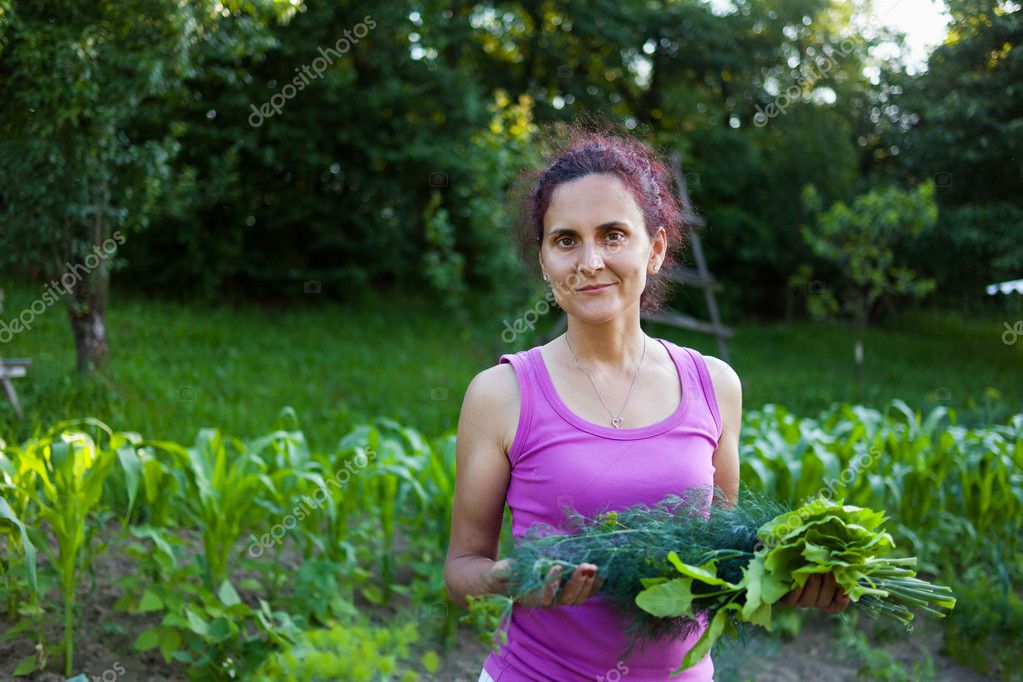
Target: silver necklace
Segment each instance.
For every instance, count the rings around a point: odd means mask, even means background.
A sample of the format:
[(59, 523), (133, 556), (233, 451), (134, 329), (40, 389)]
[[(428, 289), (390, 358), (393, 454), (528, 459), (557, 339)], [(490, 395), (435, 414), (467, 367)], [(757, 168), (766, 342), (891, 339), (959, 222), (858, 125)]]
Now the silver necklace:
[(623, 417), (622, 416), (626, 407), (643, 361), (645, 357), (646, 343), (646, 337), (644, 334), (644, 340), (643, 351), (640, 362), (638, 365), (621, 411), (617, 418), (607, 405), (595, 384), (592, 377), (579, 363), (569, 341), (566, 333), (565, 338), (576, 365), (589, 379), (595, 391), (609, 413), (611, 417), (611, 423), (614, 428), (622, 428)]

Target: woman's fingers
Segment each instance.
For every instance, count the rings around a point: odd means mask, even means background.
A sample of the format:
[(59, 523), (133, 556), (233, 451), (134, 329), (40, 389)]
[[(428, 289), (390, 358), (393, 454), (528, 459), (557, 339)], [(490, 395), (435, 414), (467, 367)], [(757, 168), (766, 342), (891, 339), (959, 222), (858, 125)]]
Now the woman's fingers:
[(820, 583), (820, 590), (814, 605), (820, 608), (828, 608), (833, 604), (838, 587), (833, 573), (830, 572), (822, 576)]
[(836, 590), (833, 602), (825, 609), (830, 614), (835, 615), (842, 614), (851, 602), (851, 600), (845, 592), (840, 588)]
[(805, 585), (801, 596), (797, 603), (801, 607), (810, 607), (816, 605), (821, 586), (821, 581), (820, 574), (812, 574), (808, 579)]
[(593, 564), (588, 564), (584, 563), (577, 566), (558, 599), (558, 603), (562, 605), (580, 605), (588, 598), (596, 568)]
[(559, 583), (565, 567), (560, 565), (552, 567), (548, 573), (547, 581), (542, 588), (538, 589), (522, 598), (520, 604), (546, 609), (561, 605), (580, 605), (596, 592), (603, 581), (597, 574), (597, 567), (592, 564), (581, 564), (576, 567), (569, 579), (562, 588)]
[(803, 588), (798, 587), (793, 589), (782, 598), (779, 602), (780, 603), (787, 606), (795, 606), (805, 588), (805, 584)]
[(552, 568), (548, 574), (548, 580), (543, 589), (542, 599), (540, 604), (542, 608), (550, 608), (554, 603), (558, 590), (560, 580), (560, 576), (564, 568), (560, 565)]

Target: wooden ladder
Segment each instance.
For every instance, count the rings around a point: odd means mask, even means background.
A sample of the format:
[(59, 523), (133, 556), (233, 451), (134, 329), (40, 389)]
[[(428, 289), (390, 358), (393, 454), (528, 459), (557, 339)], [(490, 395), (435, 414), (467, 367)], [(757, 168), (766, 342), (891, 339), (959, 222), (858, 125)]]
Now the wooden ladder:
[[(721, 285), (708, 270), (698, 230), (694, 230), (689, 239), (696, 263), (696, 269), (677, 264), (662, 274), (669, 280), (679, 284), (703, 288), (711, 320), (707, 322), (671, 309), (663, 309), (656, 313), (641, 312), (641, 319), (713, 335), (717, 338), (720, 359), (730, 363), (726, 341), (734, 335), (734, 331), (722, 324), (714, 292), (720, 289)], [(673, 152), (670, 156), (671, 169), (675, 178), (680, 204), (684, 219), (698, 228), (705, 227), (706, 221), (693, 210), (684, 176), (681, 172), (679, 155)], [(567, 327), (567, 314), (563, 313), (548, 337), (548, 341), (561, 334)]]

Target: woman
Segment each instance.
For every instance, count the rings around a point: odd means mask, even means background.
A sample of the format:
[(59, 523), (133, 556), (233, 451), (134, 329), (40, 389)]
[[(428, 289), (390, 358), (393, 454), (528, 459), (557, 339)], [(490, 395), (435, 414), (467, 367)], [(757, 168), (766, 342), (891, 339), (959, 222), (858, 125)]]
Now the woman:
[[(639, 310), (656, 310), (668, 285), (658, 273), (672, 265), (671, 255), (688, 231), (664, 164), (649, 147), (635, 140), (597, 132), (576, 131), (538, 176), (528, 198), (526, 227), (544, 280), (568, 318), (567, 332), (547, 344), (500, 358), (499, 364), (476, 375), (467, 389), (458, 425), (456, 486), (445, 578), (451, 599), (465, 607), (467, 595), (504, 592), (509, 560), (496, 558), (505, 502), (511, 510), (515, 538), (536, 521), (559, 525), (564, 504), (587, 514), (661, 500), (664, 495), (700, 485), (716, 484), (734, 502), (739, 479), (738, 441), (741, 416), (741, 383), (727, 363), (643, 333)], [(631, 682), (666, 681), (707, 625), (686, 639), (655, 642), (625, 659), (624, 620), (601, 599), (596, 565), (582, 564), (558, 592), (558, 566), (545, 587), (513, 604), (507, 644), (486, 659), (479, 682), (519, 682), (627, 679)], [(840, 613), (849, 602), (830, 576), (816, 576), (782, 602)], [(675, 680), (712, 680), (713, 664), (709, 655)]]

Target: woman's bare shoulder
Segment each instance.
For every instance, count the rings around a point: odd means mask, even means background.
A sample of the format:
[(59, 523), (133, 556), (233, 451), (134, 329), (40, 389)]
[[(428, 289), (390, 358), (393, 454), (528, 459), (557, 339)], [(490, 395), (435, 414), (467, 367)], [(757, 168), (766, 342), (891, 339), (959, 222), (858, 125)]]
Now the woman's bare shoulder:
[(479, 372), (474, 376), (467, 388), (462, 407), (462, 419), (471, 420), (473, 428), (483, 429), (497, 439), (507, 453), (510, 448), (517, 427), (520, 399), (518, 382), (513, 366), (508, 363), (500, 363)]
[(734, 420), (735, 415), (741, 413), (742, 397), (742, 386), (740, 378), (734, 369), (724, 361), (711, 355), (704, 355), (708, 370), (710, 376), (722, 419), (727, 423), (731, 416)]

